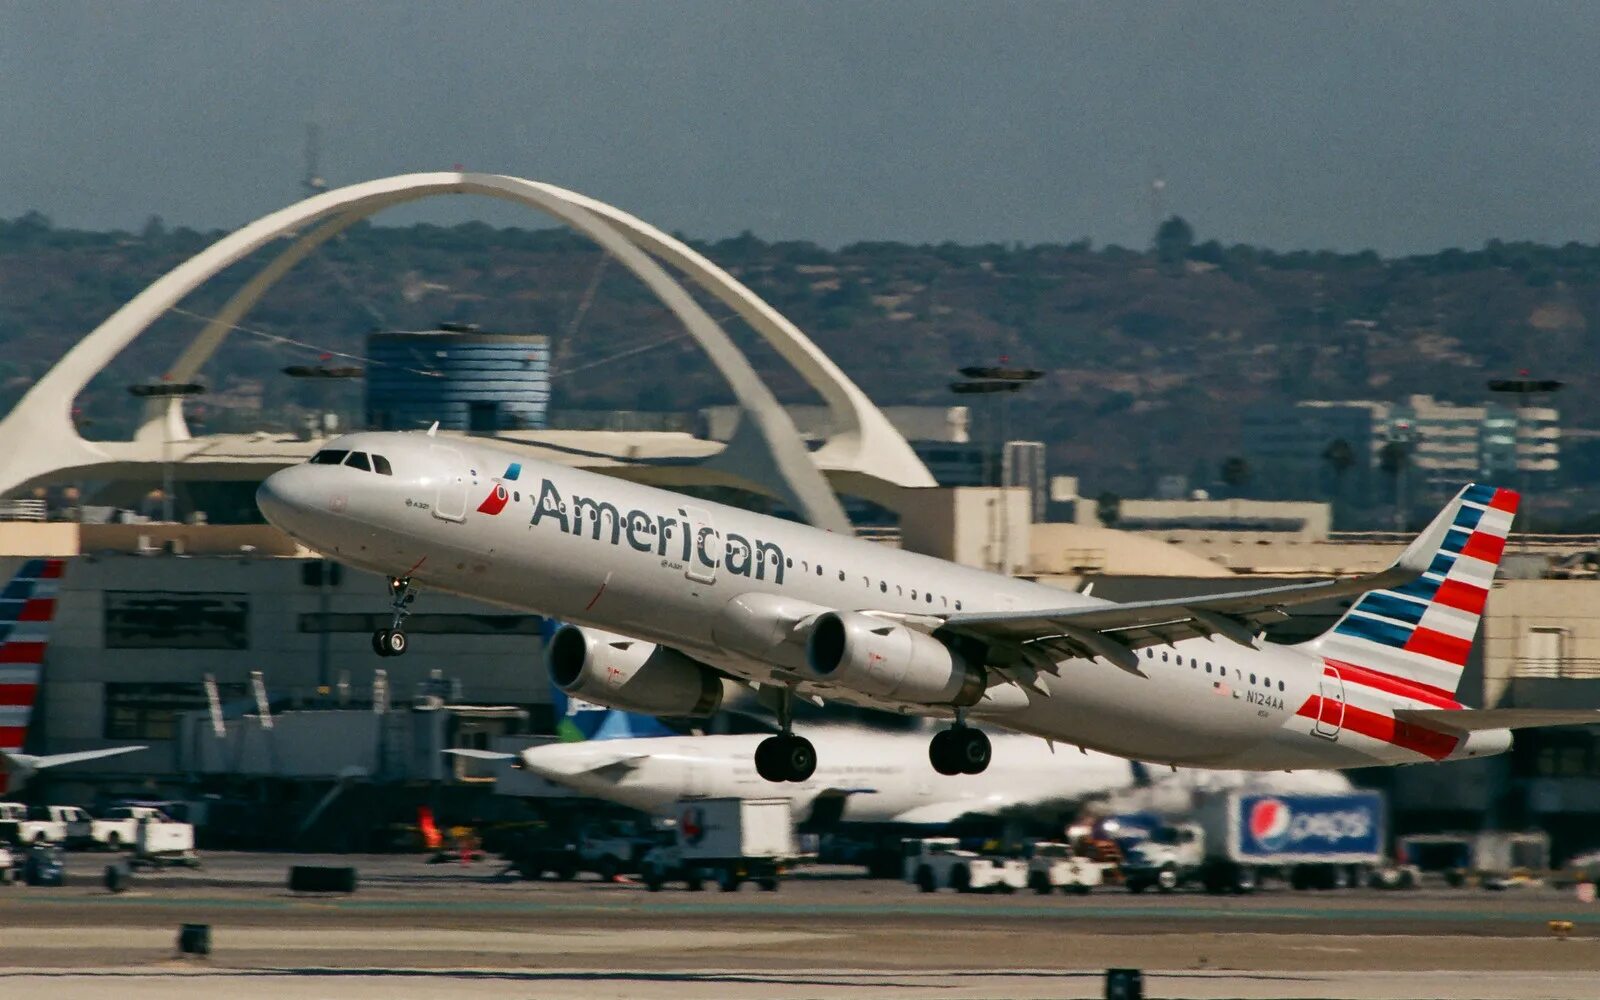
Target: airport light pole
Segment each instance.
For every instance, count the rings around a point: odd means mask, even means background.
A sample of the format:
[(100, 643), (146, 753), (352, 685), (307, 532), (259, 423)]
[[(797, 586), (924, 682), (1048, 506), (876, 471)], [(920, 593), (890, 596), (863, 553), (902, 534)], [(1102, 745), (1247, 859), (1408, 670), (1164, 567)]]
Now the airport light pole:
[[(1003, 485), (1003, 452), (1009, 433), (1011, 395), (1042, 377), (1043, 370), (1008, 366), (1006, 358), (1002, 357), (1000, 366), (966, 366), (958, 370), (965, 380), (950, 383), (951, 392), (958, 394), (994, 395), (998, 397), (998, 420), (993, 419), (997, 414), (991, 414), (992, 430), (995, 436), (993, 485)], [(986, 469), (984, 477), (987, 485), (989, 477)]]
[[(1531, 469), (1524, 467), (1521, 455), (1523, 414), (1538, 396), (1552, 396), (1563, 388), (1564, 382), (1554, 379), (1533, 379), (1527, 370), (1521, 370), (1515, 378), (1488, 379), (1487, 386), (1491, 392), (1515, 397), (1515, 419), (1513, 435), (1513, 460), (1518, 473), (1518, 486), (1522, 495), (1523, 511), (1523, 548), (1526, 549), (1533, 530), (1533, 504), (1530, 489)], [(1530, 449), (1538, 443), (1530, 439)], [(1530, 457), (1529, 466), (1535, 460)]]
[[(992, 484), (986, 465), (981, 477), (986, 484), (1004, 488), (1004, 452), (1009, 434), (1011, 396), (1043, 376), (1043, 370), (1008, 366), (1008, 358), (1002, 357), (999, 366), (965, 366), (958, 370), (963, 380), (950, 383), (950, 389), (954, 394), (994, 397), (998, 400), (998, 420), (993, 412), (990, 420), (995, 437)], [(1008, 572), (1006, 553), (1009, 535), (1008, 505), (1003, 495), (991, 503), (998, 505), (998, 552), (994, 568), (1002, 572)]]
[[(159, 398), (180, 400), (189, 397), (205, 393), (205, 387), (197, 383), (179, 383), (161, 381), (128, 386), (128, 392), (137, 397), (147, 399)], [(169, 423), (164, 417), (162, 440), (162, 520), (171, 523), (174, 519), (173, 488), (173, 474), (170, 456), (171, 436)]]
[(326, 433), (323, 417), (328, 408), (329, 386), (336, 380), (360, 379), (364, 377), (364, 369), (357, 366), (329, 366), (325, 363), (331, 359), (331, 355), (323, 355), (317, 365), (291, 365), (282, 369), (284, 374), (295, 379), (315, 379), (324, 389), (319, 395), (318, 404), (321, 410), (318, 416), (319, 432)]

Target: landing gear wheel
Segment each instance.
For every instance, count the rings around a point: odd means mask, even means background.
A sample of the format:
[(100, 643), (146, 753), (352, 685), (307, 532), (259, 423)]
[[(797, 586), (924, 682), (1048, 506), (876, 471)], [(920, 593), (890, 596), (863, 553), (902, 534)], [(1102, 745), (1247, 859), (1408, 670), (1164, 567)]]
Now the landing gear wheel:
[(989, 765), (991, 757), (991, 744), (986, 734), (979, 730), (962, 727), (951, 731), (958, 739), (952, 744), (955, 749), (955, 757), (961, 773), (974, 775), (982, 773)]
[(937, 732), (930, 743), (929, 751), (930, 761), (935, 770), (942, 775), (969, 774), (980, 774), (988, 767), (991, 757), (991, 745), (987, 736), (981, 731), (963, 726)]
[(814, 774), (817, 764), (816, 752), (810, 741), (802, 737), (792, 736), (786, 738), (782, 753), (783, 766), (786, 773), (786, 780), (797, 783), (806, 781)]
[(388, 584), (391, 600), (392, 619), (390, 627), (374, 633), (372, 639), (373, 650), (380, 656), (387, 657), (404, 655), (409, 645), (403, 627), (405, 620), (409, 615), (411, 604), (415, 601), (417, 593), (411, 586), (409, 577), (389, 578)]
[(755, 756), (755, 763), (758, 774), (768, 782), (803, 782), (812, 776), (816, 767), (816, 752), (810, 741), (804, 738), (791, 735), (778, 735), (767, 738), (758, 745)]
[(385, 629), (375, 634), (373, 641), (374, 648), (380, 656), (389, 657), (404, 655), (408, 648), (408, 640), (405, 633), (397, 629)]
[(962, 772), (952, 748), (954, 730), (941, 730), (934, 735), (929, 746), (929, 754), (930, 762), (935, 771), (942, 775), (951, 776)]
[(782, 751), (783, 736), (772, 736), (762, 741), (756, 749), (754, 761), (758, 775), (766, 781), (776, 783), (787, 780), (779, 757)]

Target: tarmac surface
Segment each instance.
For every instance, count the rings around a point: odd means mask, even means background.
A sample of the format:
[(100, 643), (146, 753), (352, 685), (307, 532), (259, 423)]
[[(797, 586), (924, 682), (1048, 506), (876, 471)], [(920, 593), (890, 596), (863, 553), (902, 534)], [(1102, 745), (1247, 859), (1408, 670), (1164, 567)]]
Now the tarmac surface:
[[(433, 865), (407, 855), (318, 857), (266, 854), (209, 854), (202, 869), (137, 874), (129, 891), (111, 895), (100, 885), (105, 855), (68, 855), (69, 885), (60, 888), (0, 887), (0, 996), (125, 997), (339, 997), (590, 998), (1101, 997), (1106, 968), (1143, 969), (1145, 996), (1199, 998), (1600, 998), (1600, 906), (1580, 903), (1570, 889), (1295, 892), (1280, 888), (1242, 897), (1132, 895), (1109, 886), (1088, 896), (920, 894), (912, 885), (854, 877), (850, 869), (804, 869), (773, 894), (748, 886), (738, 893), (645, 890), (638, 884), (528, 882), (499, 876), (499, 863)], [(286, 891), (286, 869), (295, 863), (355, 865), (361, 877), (351, 896), (299, 895)], [(179, 958), (174, 945), (181, 923), (209, 923), (213, 950), (208, 958)], [(1553, 937), (1551, 920), (1573, 921), (1570, 937)]]

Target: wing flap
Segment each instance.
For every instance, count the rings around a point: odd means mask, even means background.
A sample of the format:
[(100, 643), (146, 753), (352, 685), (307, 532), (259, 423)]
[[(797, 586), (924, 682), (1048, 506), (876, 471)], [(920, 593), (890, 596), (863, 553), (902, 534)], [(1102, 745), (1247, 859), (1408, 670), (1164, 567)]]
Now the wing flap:
[(1448, 729), (1456, 732), (1467, 733), (1486, 730), (1538, 728), (1575, 725), (1600, 724), (1600, 709), (1542, 709), (1508, 708), (1504, 709), (1453, 710), (1449, 709), (1398, 709), (1394, 713), (1398, 720), (1434, 729)]

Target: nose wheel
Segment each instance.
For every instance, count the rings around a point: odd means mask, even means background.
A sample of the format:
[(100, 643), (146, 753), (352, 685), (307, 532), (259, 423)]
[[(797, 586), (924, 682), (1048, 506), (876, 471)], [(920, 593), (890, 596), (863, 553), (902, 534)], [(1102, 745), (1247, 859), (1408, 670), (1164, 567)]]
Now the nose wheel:
[(379, 656), (390, 657), (403, 655), (408, 649), (408, 638), (403, 629), (404, 620), (410, 615), (410, 608), (418, 593), (411, 585), (409, 577), (395, 577), (388, 580), (391, 599), (392, 619), (390, 628), (377, 631), (372, 635), (372, 647)]
[(755, 751), (755, 764), (758, 775), (770, 782), (804, 782), (815, 773), (817, 761), (815, 748), (808, 739), (792, 734), (792, 690), (784, 687), (779, 696), (778, 713), (781, 732), (762, 741)]
[(991, 745), (989, 739), (982, 731), (959, 724), (952, 728), (938, 732), (930, 742), (929, 751), (930, 762), (935, 770), (942, 775), (969, 774), (979, 774), (988, 768), (991, 758)]

